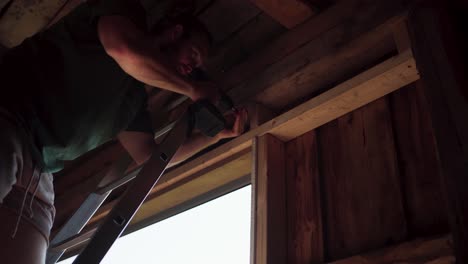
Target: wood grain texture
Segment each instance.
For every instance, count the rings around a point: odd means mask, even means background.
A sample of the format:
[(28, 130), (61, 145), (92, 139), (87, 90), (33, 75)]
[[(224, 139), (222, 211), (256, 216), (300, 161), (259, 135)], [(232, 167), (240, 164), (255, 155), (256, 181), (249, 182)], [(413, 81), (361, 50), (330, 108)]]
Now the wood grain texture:
[(290, 29), (304, 22), (316, 13), (307, 5), (305, 3), (298, 0), (250, 0), (262, 10), (276, 20), (285, 27)]
[(395, 148), (389, 111), (386, 100), (382, 98), (318, 129), (318, 135), (320, 147), (324, 197), (326, 246), (328, 259), (335, 260), (382, 247), (390, 243), (401, 241), (406, 237), (406, 225), (399, 179)]
[(212, 55), (207, 61), (205, 66), (210, 77), (212, 78), (221, 84), (226, 84), (225, 75), (229, 73), (232, 68), (244, 62), (252, 56), (254, 56), (264, 48), (270, 45), (268, 44), (284, 33), (286, 29), (279, 24), (264, 13), (260, 13), (255, 17), (250, 20), (237, 31), (236, 33), (231, 35), (226, 39), (217, 45)]
[(419, 79), (419, 76), (411, 52), (408, 51), (397, 56), (393, 57), (361, 74), (308, 101), (265, 124), (264, 126), (273, 126), (267, 131), (284, 140), (291, 139), (309, 131), (350, 112)]
[(322, 220), (322, 208), (320, 187), (317, 140), (315, 131), (311, 131), (295, 139), (288, 142), (286, 146), (286, 177), (287, 195), (288, 255), (288, 263), (304, 264), (321, 263), (324, 261), (323, 231)]
[[(148, 198), (139, 210), (133, 219), (131, 225), (136, 224), (172, 208), (183, 203), (229, 183), (238, 180), (251, 172), (251, 159), (252, 153), (249, 151), (240, 154), (224, 162), (222, 166), (218, 165), (214, 168), (210, 168), (200, 172), (192, 178), (187, 179), (183, 182), (179, 182), (177, 186), (172, 186), (175, 188), (166, 189), (155, 194)], [(91, 220), (90, 225), (98, 222), (106, 216), (108, 212), (114, 204), (106, 206), (99, 210)]]
[(215, 44), (216, 44), (224, 40), (243, 25), (258, 15), (261, 11), (253, 4), (248, 0), (238, 0), (234, 1), (230, 0), (217, 0), (199, 15), (200, 20), (205, 24), (212, 35)]
[[(340, 17), (338, 24), (331, 28), (322, 28), (318, 38), (309, 38), (305, 45), (295, 49), (294, 53), (288, 54), (278, 61), (270, 65), (259, 74), (253, 75), (251, 79), (247, 79), (233, 89), (228, 85), (229, 94), (235, 102), (240, 102), (257, 95), (267, 89), (272, 89), (276, 87), (284, 87), (272, 90), (272, 94), (277, 93), (278, 100), (292, 100), (308, 96), (316, 90), (311, 83), (316, 80), (327, 76), (315, 75), (312, 69), (318, 68), (314, 64), (326, 55), (331, 54), (341, 49), (348, 51), (354, 48), (347, 49), (347, 44), (362, 35), (371, 32), (374, 40), (360, 45), (367, 45), (368, 49), (373, 49), (377, 43), (384, 41), (385, 35), (391, 33), (391, 25), (399, 19), (398, 12), (402, 10), (396, 3), (376, 2), (366, 3), (360, 2), (361, 6), (350, 6), (356, 11), (344, 17)], [(355, 74), (365, 66), (366, 62), (360, 62), (361, 64), (354, 72), (340, 80), (335, 80), (335, 82), (343, 81)], [(334, 65), (338, 65), (349, 70), (343, 63), (352, 63), (352, 59), (344, 61), (333, 61)], [(266, 95), (260, 95), (257, 99), (264, 104), (273, 108), (278, 108), (278, 106), (271, 106), (261, 99)], [(327, 88), (333, 87), (333, 83), (329, 83)], [(350, 53), (346, 56), (357, 58)], [(339, 69), (329, 68), (329, 72)], [(382, 55), (378, 53), (377, 57), (385, 55), (385, 50)], [(381, 47), (377, 47), (377, 51), (381, 51)], [(380, 24), (384, 26), (375, 29)], [(366, 63), (372, 63), (372, 59)]]
[(405, 201), (409, 235), (418, 237), (432, 235), (449, 231), (448, 222), (446, 212), (445, 200), (440, 172), (440, 165), (437, 156), (437, 150), (430, 116), (421, 80), (397, 91), (389, 96), (391, 104), (393, 127), (399, 162), (400, 174)]
[(255, 264), (273, 264), (286, 263), (287, 230), (286, 225), (287, 221), (286, 216), (286, 205), (285, 150), (285, 146), (283, 142), (268, 134), (258, 138), (257, 144), (255, 150), (255, 166), (258, 167), (254, 170), (257, 174), (253, 176), (255, 180), (256, 205), (255, 218), (255, 239), (256, 243), (255, 248)]
[(438, 238), (418, 239), (413, 241), (405, 242), (395, 246), (369, 253), (360, 255), (330, 263), (331, 264), (392, 264), (396, 263), (415, 264), (455, 264), (455, 260), (453, 256), (452, 241), (450, 236), (444, 236), (446, 237)]
[(468, 123), (465, 119), (468, 115), (468, 83), (466, 73), (468, 68), (466, 46), (467, 41), (466, 30), (459, 22), (466, 20), (467, 9), (456, 6), (451, 2), (444, 2), (430, 1), (416, 7), (411, 13), (408, 19), (409, 29), (411, 40), (424, 85), (426, 97), (429, 105), (429, 110), (432, 120), (444, 186), (446, 190), (449, 213), (449, 220), (453, 235), (457, 263), (468, 263), (468, 193), (465, 188), (468, 184)]
[[(330, 30), (355, 16), (357, 11), (364, 6), (375, 8), (377, 2), (369, 0), (350, 0), (348, 1), (340, 1), (335, 5), (304, 23), (285, 33), (277, 38), (264, 48), (251, 56), (249, 60), (235, 66), (221, 78), (223, 80), (222, 84), (229, 90), (252, 78), (254, 78), (267, 67), (277, 62), (297, 49), (326, 32)], [(396, 14), (395, 13), (387, 15), (389, 17)], [(386, 12), (392, 13), (391, 8)]]

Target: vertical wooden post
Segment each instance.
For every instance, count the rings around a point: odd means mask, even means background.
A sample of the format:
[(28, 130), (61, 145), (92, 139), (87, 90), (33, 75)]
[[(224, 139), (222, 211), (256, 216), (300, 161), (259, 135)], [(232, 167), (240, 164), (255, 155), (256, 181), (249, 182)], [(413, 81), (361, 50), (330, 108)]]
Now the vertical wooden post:
[(323, 263), (324, 259), (323, 227), (322, 222), (322, 206), (319, 173), (318, 143), (315, 129), (301, 136), (290, 141), (286, 145), (286, 170), (287, 200), (287, 228), (288, 246), (287, 257), (288, 263), (305, 264)]
[(253, 192), (253, 221), (252, 258), (252, 263), (257, 264), (279, 264), (286, 263), (287, 236), (286, 233), (286, 196), (285, 173), (285, 144), (281, 141), (271, 135), (268, 134), (254, 139), (254, 169), (252, 174)]
[[(409, 15), (409, 29), (415, 57), (424, 85), (432, 121), (441, 168), (441, 172), (446, 191), (449, 213), (449, 219), (453, 234), (457, 263), (468, 263), (468, 147), (468, 109), (467, 88), (468, 84), (466, 76), (467, 68), (466, 36), (462, 28), (463, 24), (455, 23), (455, 19), (466, 20), (466, 9), (455, 7), (453, 1), (433, 1), (416, 7)], [(465, 57), (465, 62), (459, 59)]]

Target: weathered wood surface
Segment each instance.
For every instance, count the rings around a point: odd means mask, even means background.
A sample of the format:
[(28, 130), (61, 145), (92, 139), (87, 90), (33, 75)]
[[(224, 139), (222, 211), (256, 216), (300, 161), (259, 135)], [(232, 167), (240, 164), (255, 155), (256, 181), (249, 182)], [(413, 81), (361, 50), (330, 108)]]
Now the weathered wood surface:
[(269, 42), (273, 41), (286, 31), (283, 27), (264, 13), (260, 13), (249, 21), (239, 29), (237, 33), (230, 36), (217, 45), (213, 53), (210, 57), (206, 64), (207, 71), (210, 77), (222, 84), (225, 82), (224, 77), (232, 68), (245, 61), (250, 57), (262, 51), (263, 48), (268, 46)]
[(208, 8), (201, 13), (199, 17), (202, 21), (207, 26), (213, 37), (214, 42), (218, 43), (237, 30), (248, 21), (252, 19), (261, 12), (259, 9), (248, 0), (238, 0), (234, 1), (228, 0), (217, 0)]
[[(222, 77), (222, 84), (229, 90), (250, 79), (255, 77), (267, 67), (277, 62), (297, 49), (305, 44), (338, 26), (343, 24), (343, 21), (352, 20), (352, 17), (362, 13), (361, 9), (366, 6), (371, 9), (375, 9), (378, 5), (375, 1), (363, 0), (352, 0), (348, 1), (341, 1), (303, 24), (300, 25), (282, 35), (273, 41), (267, 46), (254, 55), (247, 61), (236, 66)], [(389, 18), (395, 14), (393, 5), (388, 5), (386, 9), (388, 13), (385, 17)]]
[(404, 243), (384, 249), (369, 253), (364, 254), (341, 260), (330, 263), (331, 264), (392, 264), (396, 263), (415, 264), (454, 264), (455, 260), (453, 253), (451, 237), (447, 236), (442, 238), (420, 239)]
[(396, 155), (390, 115), (386, 99), (382, 98), (332, 122), (321, 127), (317, 130), (320, 148), (324, 198), (326, 244), (328, 259), (334, 260), (382, 247), (390, 243), (402, 241), (406, 235), (406, 225)]
[(404, 194), (407, 221), (408, 225), (408, 232), (411, 237), (420, 237), (448, 231), (447, 214), (445, 203), (439, 164), (433, 129), (422, 82), (418, 81), (389, 95), (392, 112), (393, 128), (398, 156), (400, 177)]
[(257, 6), (284, 26), (290, 29), (304, 22), (315, 14), (314, 10), (303, 2), (299, 0), (250, 0)]
[[(291, 48), (284, 44), (276, 53), (262, 62), (262, 58), (252, 58), (259, 60), (241, 71), (243, 75), (235, 75), (237, 79), (243, 76), (242, 82), (235, 86), (223, 83), (229, 91), (229, 94), (235, 102), (242, 102), (249, 98), (256, 96), (258, 101), (272, 108), (280, 108), (286, 100), (290, 102), (310, 95), (318, 90), (313, 85), (313, 81), (318, 81), (322, 78), (326, 78), (325, 74), (314, 75), (314, 69), (322, 63), (334, 63), (333, 69), (329, 68), (329, 72), (337, 71), (341, 68), (346, 68), (347, 74), (340, 79), (330, 80), (327, 88), (325, 84), (319, 87), (323, 89), (330, 88), (335, 84), (353, 76), (385, 54), (392, 50), (392, 40), (387, 37), (391, 32), (391, 26), (398, 18), (390, 19), (403, 9), (395, 2), (387, 4), (373, 1), (364, 3), (360, 1), (350, 1), (349, 6), (340, 7), (355, 10), (340, 16), (339, 12), (331, 9), (311, 20), (321, 26), (309, 26), (310, 32), (304, 33), (309, 37), (305, 40), (290, 38), (282, 40), (286, 42), (303, 43), (302, 47), (294, 45), (294, 53), (285, 53)], [(338, 51), (343, 48), (346, 55), (346, 60), (333, 58), (319, 62), (327, 55)], [(368, 54), (373, 54), (373, 58), (366, 57), (362, 60), (358, 60), (359, 56), (356, 56), (356, 52), (362, 54), (362, 50), (356, 46), (367, 47)], [(371, 33), (369, 37), (354, 47), (347, 44), (366, 33)], [(271, 98), (275, 94), (276, 100), (284, 102), (281, 104), (269, 104), (267, 98)], [(252, 69), (255, 65), (262, 66), (262, 68)], [(344, 62), (354, 67), (347, 67)], [(327, 16), (333, 14), (333, 19)], [(266, 90), (271, 91), (268, 96)], [(273, 47), (278, 43), (272, 43)], [(274, 61), (278, 57), (282, 59)], [(223, 80), (229, 81), (229, 77)], [(375, 49), (375, 53), (370, 50)]]
[(468, 185), (468, 122), (466, 122), (468, 114), (468, 83), (466, 75), (468, 67), (466, 59), (468, 54), (466, 47), (468, 40), (466, 29), (461, 21), (465, 21), (468, 10), (467, 5), (456, 5), (457, 2), (428, 1), (418, 6), (410, 13), (408, 21), (413, 48), (421, 74), (429, 107), (429, 111), (432, 121), (438, 154), (441, 166), (441, 171), (448, 204), (450, 225), (453, 233), (455, 252), (457, 263), (468, 263), (468, 193), (465, 189)]
[(318, 153), (316, 131), (311, 131), (293, 140), (289, 141), (286, 145), (286, 179), (287, 195), (286, 199), (287, 203), (287, 263), (305, 264), (320, 263), (324, 262), (324, 246), (322, 216), (322, 207), (320, 181)]
[(286, 214), (286, 177), (285, 168), (286, 164), (285, 155), (285, 144), (281, 141), (269, 134), (256, 138), (254, 153), (255, 157), (256, 175), (252, 176), (255, 183), (256, 202), (255, 207), (255, 235), (254, 264), (279, 264), (287, 263), (286, 259), (287, 249), (287, 230), (286, 225), (287, 221)]

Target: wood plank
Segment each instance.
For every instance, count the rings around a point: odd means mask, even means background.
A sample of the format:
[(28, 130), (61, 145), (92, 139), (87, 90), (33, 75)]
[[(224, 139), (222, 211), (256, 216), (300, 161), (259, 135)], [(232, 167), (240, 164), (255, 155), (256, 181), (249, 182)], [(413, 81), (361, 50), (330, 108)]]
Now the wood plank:
[(303, 2), (298, 0), (251, 0), (255, 5), (268, 14), (276, 20), (285, 27), (290, 29), (304, 22), (316, 13), (307, 5)]
[[(395, 50), (390, 31), (393, 21), (390, 21), (365, 34), (355, 38), (342, 33), (349, 30), (345, 27), (336, 28), (319, 39), (312, 41), (306, 46), (302, 48), (296, 54), (287, 57), (288, 62), (276, 64), (270, 69), (269, 74), (276, 77), (272, 80), (268, 80), (268, 86), (262, 90), (255, 96), (256, 100), (269, 107), (279, 109), (287, 109), (300, 103), (305, 99), (324, 91), (360, 72), (368, 66), (380, 61)], [(277, 71), (284, 67), (300, 68), (300, 70), (286, 75)], [(252, 85), (257, 85), (261, 88), (264, 83), (261, 75), (258, 81), (248, 85), (246, 89), (253, 89)], [(301, 64), (295, 65), (297, 61), (301, 61)], [(338, 43), (332, 45), (329, 43)]]
[[(144, 221), (152, 216), (163, 212), (187, 201), (202, 195), (212, 190), (220, 187), (230, 182), (238, 180), (251, 172), (251, 159), (252, 153), (249, 151), (240, 154), (226, 161), (221, 165), (217, 165), (202, 171), (190, 178), (182, 182), (178, 182), (178, 186), (172, 186), (172, 188), (157, 192), (157, 194), (147, 198), (146, 202), (142, 206), (133, 219), (131, 225)], [(90, 225), (96, 223), (105, 217), (110, 209), (112, 208), (113, 204), (110, 204), (99, 210), (90, 222)]]
[(353, 78), (293, 109), (265, 124), (270, 125), (275, 124), (267, 131), (284, 140), (291, 139), (311, 130), (369, 103), (419, 79), (419, 76), (411, 52), (407, 51), (384, 62)]
[(255, 264), (270, 264), (287, 263), (286, 258), (286, 242), (287, 238), (286, 233), (286, 190), (285, 185), (286, 181), (285, 174), (285, 144), (269, 134), (256, 138), (255, 159), (256, 175), (254, 175), (256, 199), (254, 222), (255, 222)]
[(232, 68), (258, 52), (265, 47), (272, 41), (284, 33), (285, 28), (283, 27), (264, 13), (261, 13), (240, 28), (238, 32), (230, 36), (216, 47), (214, 53), (207, 62), (205, 67), (210, 77), (222, 84), (226, 83), (222, 77)]
[(394, 11), (398, 2), (387, 3), (383, 3), (370, 0), (350, 0), (348, 1), (341, 1), (308, 21), (282, 35), (276, 39), (266, 47), (251, 56), (249, 60), (238, 65), (224, 75), (219, 79), (223, 80), (222, 84), (229, 90), (250, 79), (254, 78), (267, 67), (277, 62), (297, 49), (312, 40), (320, 36), (325, 32), (332, 30), (336, 26), (341, 25), (345, 22), (350, 20), (362, 13), (363, 7), (368, 7), (372, 10), (383, 10), (377, 6), (383, 6), (387, 13), (386, 17), (388, 18), (395, 14)]
[(200, 20), (205, 24), (212, 35), (215, 44), (221, 42), (234, 32), (236, 31), (243, 25), (258, 15), (261, 11), (257, 8), (249, 0), (238, 0), (234, 1), (230, 0), (217, 0), (199, 15)]
[(406, 18), (401, 21), (395, 24), (393, 29), (392, 29), (394, 40), (399, 52), (402, 52), (408, 50), (406, 49), (411, 49), (411, 41), (409, 35), (407, 24), (407, 20)]
[(328, 259), (334, 260), (354, 255), (366, 251), (376, 249), (391, 243), (402, 241), (406, 235), (406, 226), (395, 149), (389, 110), (384, 97), (370, 104), (336, 120), (322, 127), (317, 130), (321, 156), (322, 175), (325, 197), (325, 224), (326, 244)]
[(449, 230), (443, 191), (441, 184), (440, 168), (431, 120), (421, 81), (417, 82), (395, 92), (389, 96), (392, 112), (393, 127), (397, 149), (402, 186), (404, 193), (409, 236), (415, 237), (428, 236), (448, 232)]
[(287, 197), (288, 253), (287, 263), (307, 264), (316, 263), (322, 263), (324, 260), (324, 254), (321, 197), (319, 174), (318, 154), (316, 134), (314, 130), (303, 135), (287, 143), (286, 148), (286, 175)]
[[(334, 18), (336, 24), (332, 27), (319, 28), (320, 34), (309, 38), (300, 48), (296, 47), (293, 53), (285, 54), (280, 60), (267, 64), (268, 68), (260, 73), (253, 71), (236, 77), (243, 76), (243, 82), (233, 88), (227, 84), (228, 92), (235, 102), (241, 102), (258, 95), (257, 99), (261, 100), (266, 94), (258, 94), (267, 89), (272, 90), (271, 94), (279, 93), (275, 98), (285, 98), (289, 99), (296, 94), (300, 97), (310, 95), (310, 92), (318, 91), (309, 87), (313, 81), (327, 76), (323, 74), (317, 76), (308, 68), (312, 67), (316, 69), (320, 59), (341, 49), (352, 52), (345, 54), (349, 58), (358, 58), (346, 44), (366, 33), (371, 33), (373, 41), (359, 45), (368, 45), (367, 51), (376, 48), (378, 52), (382, 49), (378, 45), (391, 31), (391, 25), (401, 18), (394, 16), (404, 9), (396, 3), (376, 2), (372, 3), (359, 3), (363, 5), (352, 5), (342, 8), (351, 8), (355, 11), (340, 18), (339, 22)], [(355, 72), (347, 72), (348, 76), (341, 76), (341, 80), (330, 81), (328, 88), (352, 76), (374, 61), (356, 61), (358, 68), (354, 68)], [(330, 62), (335, 63), (333, 68), (326, 73), (348, 67), (339, 60)], [(303, 34), (309, 35), (316, 33), (315, 29)], [(377, 56), (380, 57), (392, 50), (388, 49)], [(270, 106), (265, 101), (259, 101), (273, 108), (278, 108), (278, 106)], [(345, 63), (355, 64), (348, 59)], [(286, 84), (293, 82), (292, 88)], [(376, 29), (378, 25), (383, 25)]]
[(446, 191), (451, 229), (454, 237), (455, 253), (458, 263), (468, 263), (468, 201), (468, 192), (466, 192), (468, 169), (468, 123), (465, 119), (468, 115), (468, 81), (466, 74), (468, 67), (466, 60), (467, 56), (466, 48), (467, 40), (465, 29), (460, 22), (466, 20), (467, 9), (450, 2), (440, 2), (430, 1), (416, 7), (409, 16), (409, 31), (418, 66), (420, 68), (433, 125), (443, 181)]
[(453, 256), (452, 241), (450, 236), (444, 236), (446, 237), (439, 238), (419, 239), (407, 242), (381, 250), (356, 256), (346, 259), (330, 263), (333, 264), (373, 264), (377, 263), (382, 264), (400, 263), (411, 264), (454, 264), (455, 260)]

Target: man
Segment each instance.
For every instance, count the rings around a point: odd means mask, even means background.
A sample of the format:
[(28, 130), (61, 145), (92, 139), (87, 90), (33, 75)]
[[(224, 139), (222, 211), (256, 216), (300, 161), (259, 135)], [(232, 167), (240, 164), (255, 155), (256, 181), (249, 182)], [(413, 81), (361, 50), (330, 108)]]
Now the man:
[[(202, 98), (217, 99), (219, 91), (211, 84), (191, 81), (188, 77), (193, 70), (202, 66), (207, 56), (210, 43), (210, 35), (203, 25), (192, 17), (188, 16), (174, 20), (148, 34), (145, 24), (145, 13), (137, 0), (100, 0), (83, 4), (51, 28), (28, 39), (5, 55), (0, 66), (2, 86), (0, 93), (0, 216), (0, 253), (1, 263), (43, 263), (54, 216), (52, 174), (63, 168), (63, 161), (73, 159), (111, 139), (117, 137), (126, 150), (138, 164), (143, 164), (149, 157), (154, 144), (149, 118), (145, 108), (146, 96), (143, 84), (157, 87), (186, 95), (194, 101)], [(242, 111), (236, 115), (233, 129), (222, 131), (216, 138), (209, 138), (199, 135), (192, 137), (176, 154), (172, 162), (179, 162), (208, 144), (214, 143), (222, 138), (237, 136), (241, 133), (247, 112)]]

